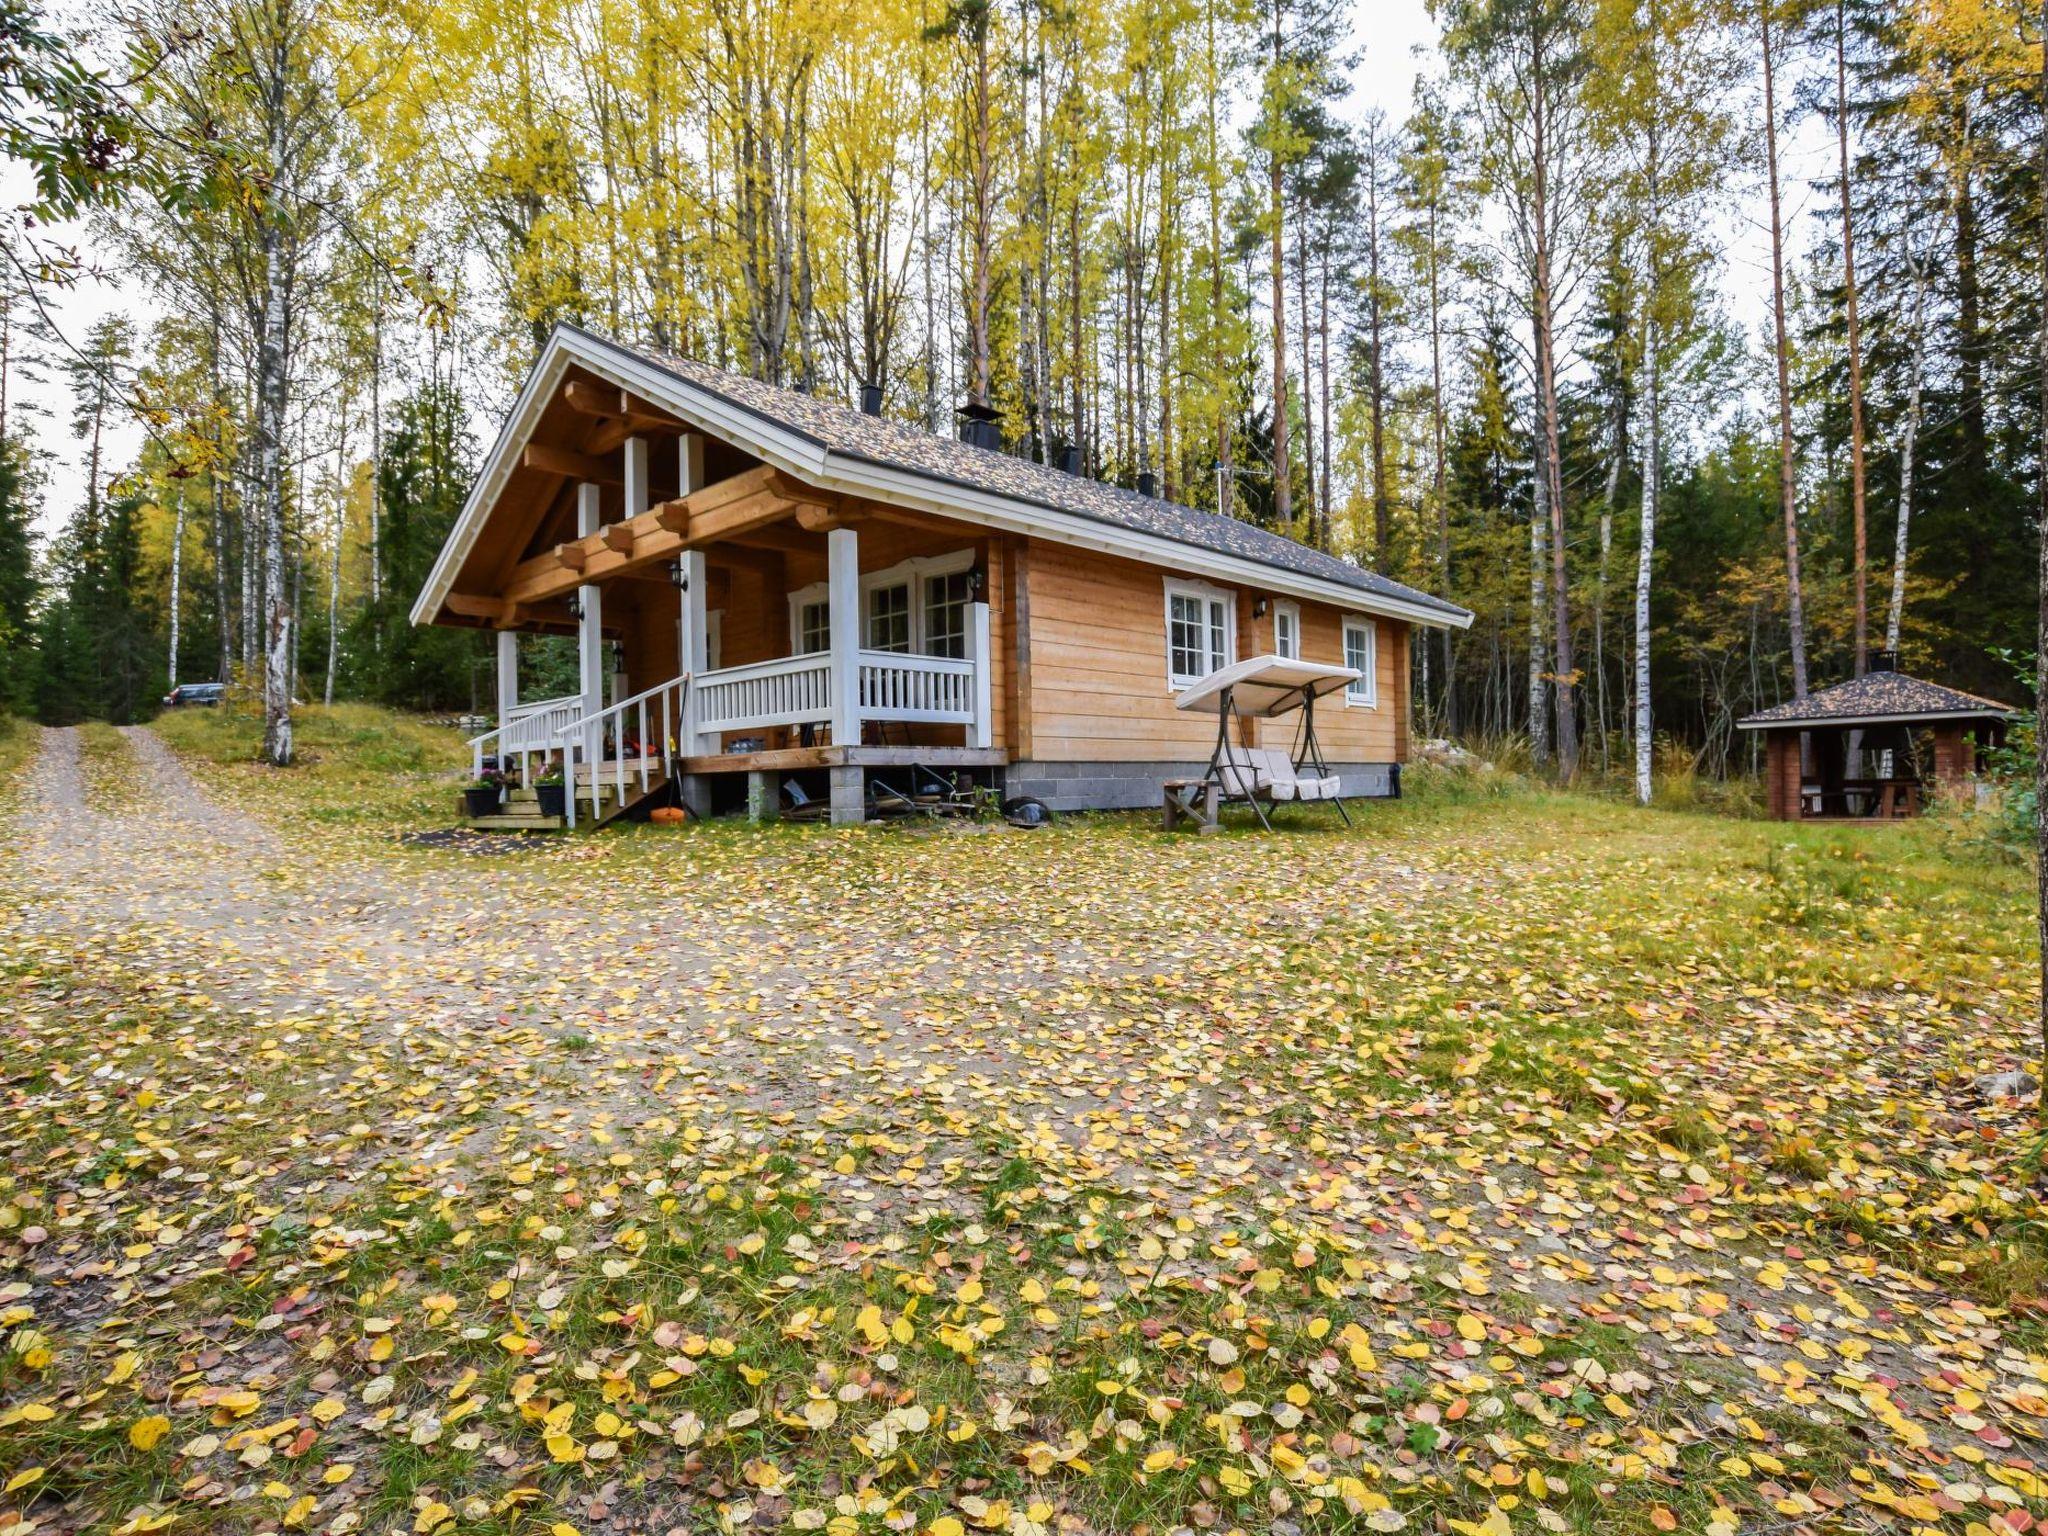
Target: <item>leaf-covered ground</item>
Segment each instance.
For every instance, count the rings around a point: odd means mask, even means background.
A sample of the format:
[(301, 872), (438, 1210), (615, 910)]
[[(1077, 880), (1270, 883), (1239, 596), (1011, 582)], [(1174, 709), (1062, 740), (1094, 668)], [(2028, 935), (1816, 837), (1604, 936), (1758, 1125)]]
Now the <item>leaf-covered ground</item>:
[(248, 732), (229, 715), (167, 720), (182, 758), (147, 731), (0, 737), (13, 823), (0, 874), (0, 1532), (180, 1531), (1058, 1533), (1576, 1530), (2026, 1532), (2048, 1514), (2048, 1346), (2035, 1305), (2048, 1254), (2029, 1168), (2032, 1103), (1986, 1099), (1973, 1080), (2027, 1062), (2032, 1002), (2030, 875), (1944, 858), (1932, 828), (1793, 829), (1440, 784), (1343, 832), (1302, 812), (1278, 835), (1168, 840), (1146, 819), (1076, 819), (1046, 833), (728, 827), (630, 830), (487, 858), (399, 843), (396, 831), (450, 819), (449, 737), (346, 710), (307, 722), (311, 765), (277, 776), (238, 763)]

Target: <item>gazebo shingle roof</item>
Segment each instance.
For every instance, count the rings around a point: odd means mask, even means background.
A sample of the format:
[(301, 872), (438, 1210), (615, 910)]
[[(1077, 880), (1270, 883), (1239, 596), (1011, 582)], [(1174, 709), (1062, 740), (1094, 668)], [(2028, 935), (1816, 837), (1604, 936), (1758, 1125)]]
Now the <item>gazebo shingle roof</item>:
[(765, 420), (811, 439), (834, 453), (945, 482), (1084, 517), (1217, 553), (1254, 561), (1431, 610), (1458, 621), (1470, 618), (1464, 608), (1252, 524), (1107, 484), (857, 410), (847, 404), (774, 386), (690, 360), (635, 350), (634, 354)]
[(1909, 720), (1931, 718), (2008, 718), (2017, 713), (2010, 707), (1982, 697), (1896, 672), (1876, 671), (1810, 694), (1803, 700), (1789, 700), (1741, 719), (1737, 725), (1747, 728), (1859, 721)]

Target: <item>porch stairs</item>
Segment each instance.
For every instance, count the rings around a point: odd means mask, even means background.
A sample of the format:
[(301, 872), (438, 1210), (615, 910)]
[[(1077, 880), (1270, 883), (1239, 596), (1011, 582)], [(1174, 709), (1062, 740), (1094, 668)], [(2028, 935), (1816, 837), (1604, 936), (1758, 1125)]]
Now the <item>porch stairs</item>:
[(507, 791), (502, 809), (495, 815), (467, 818), (466, 825), (477, 830), (534, 832), (559, 831), (565, 827), (565, 817), (544, 815), (540, 812), (537, 792), (530, 787), (516, 786)]

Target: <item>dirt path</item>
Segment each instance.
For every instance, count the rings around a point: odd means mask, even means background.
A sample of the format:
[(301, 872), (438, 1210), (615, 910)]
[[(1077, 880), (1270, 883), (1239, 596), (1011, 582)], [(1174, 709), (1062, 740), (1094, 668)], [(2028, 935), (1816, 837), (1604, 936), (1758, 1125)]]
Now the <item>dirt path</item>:
[[(1071, 1092), (1074, 1061), (1017, 1037), (965, 1049), (929, 1013), (990, 1003), (960, 995), (947, 948), (922, 941), (867, 952), (850, 935), (867, 929), (870, 909), (857, 897), (801, 917), (740, 902), (730, 911), (686, 880), (625, 890), (597, 875), (583, 892), (557, 866), (536, 874), (509, 860), (418, 866), (393, 855), (313, 856), (250, 815), (220, 803), (148, 729), (122, 731), (133, 756), (129, 810), (97, 810), (77, 730), (47, 730), (30, 778), (25, 834), (10, 862), (27, 898), (19, 921), (26, 937), (81, 965), (113, 955), (132, 973), (167, 979), (260, 1020), (346, 1014), (356, 1026), (490, 1046), (524, 1030), (544, 1039), (630, 1044), (655, 1051), (685, 1047), (704, 1072), (722, 1074), (754, 1108), (814, 1107), (836, 1089), (913, 1078), (940, 1102), (1000, 1093), (1074, 1138), (1097, 1095)], [(983, 980), (999, 994), (1093, 976), (1106, 964), (1077, 942), (1040, 946), (1030, 934), (1000, 929), (980, 944)]]

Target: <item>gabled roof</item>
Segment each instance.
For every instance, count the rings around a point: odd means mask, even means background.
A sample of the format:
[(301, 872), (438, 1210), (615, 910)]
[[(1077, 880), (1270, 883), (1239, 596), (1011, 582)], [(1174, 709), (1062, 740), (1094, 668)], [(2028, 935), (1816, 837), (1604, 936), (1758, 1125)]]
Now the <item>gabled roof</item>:
[(1248, 523), (1122, 489), (859, 411), (846, 404), (766, 384), (688, 360), (628, 348), (564, 324), (552, 333), (412, 612), (415, 624), (432, 620), (556, 383), (571, 364), (597, 374), (810, 484), (1125, 556), (1171, 568), (1437, 626), (1467, 627), (1473, 615), (1461, 607)]
[(1875, 671), (1808, 695), (1804, 700), (1786, 701), (1737, 721), (1738, 728), (1753, 729), (1799, 725), (1852, 725), (1951, 719), (2006, 719), (2017, 713), (2007, 705), (1893, 671)]

